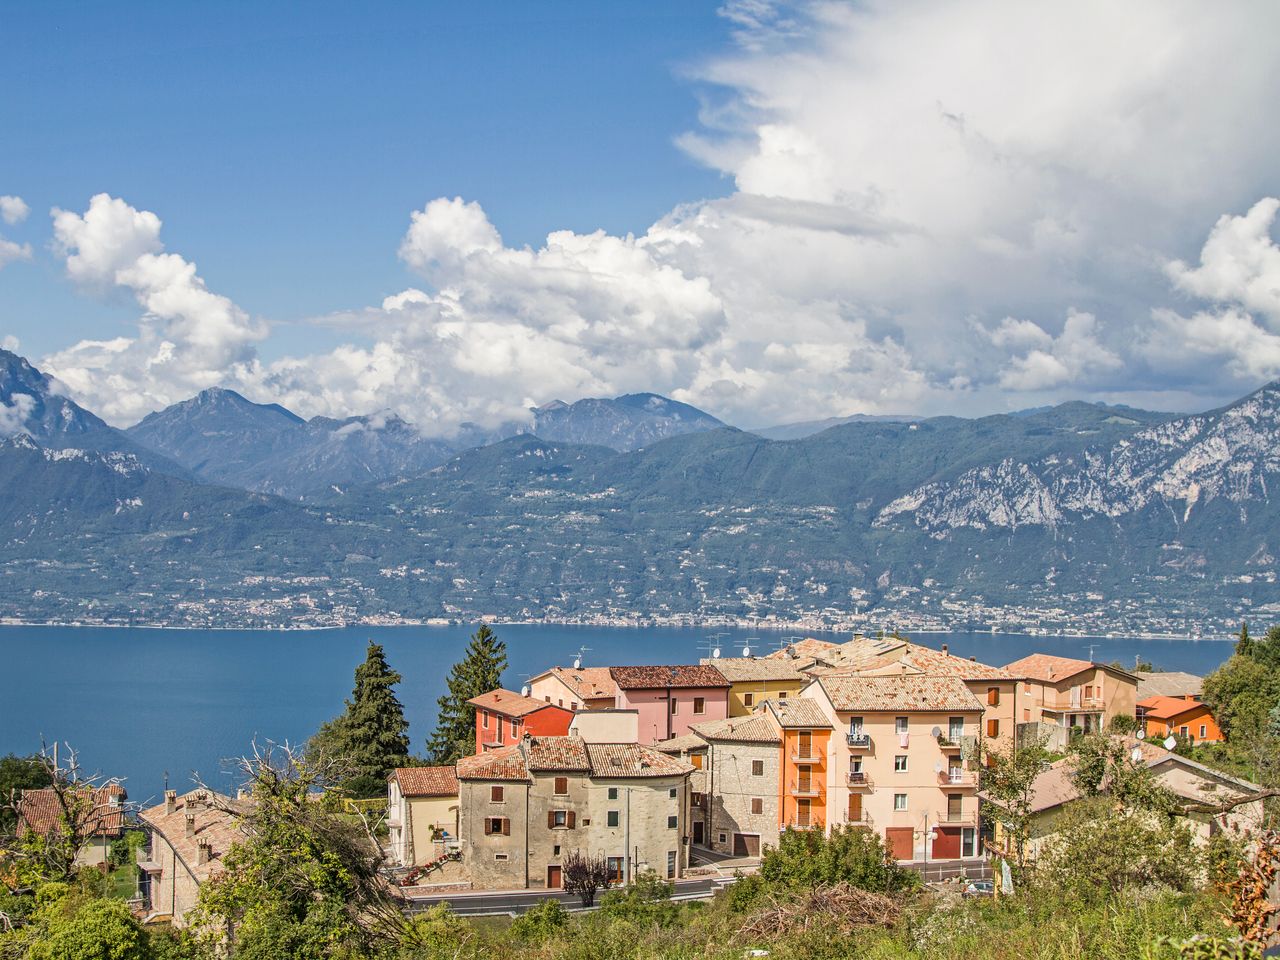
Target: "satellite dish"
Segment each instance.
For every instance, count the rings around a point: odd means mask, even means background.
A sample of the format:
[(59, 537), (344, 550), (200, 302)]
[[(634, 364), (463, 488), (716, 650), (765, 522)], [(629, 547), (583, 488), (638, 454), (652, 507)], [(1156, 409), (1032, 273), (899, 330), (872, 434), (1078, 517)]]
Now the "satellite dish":
[(1138, 763), (1141, 762), (1143, 754), (1139, 747), (1135, 746), (1131, 752), (1131, 757), (1134, 763)]
[(942, 736), (942, 731), (940, 727), (936, 726), (932, 728), (931, 734), (934, 738), (938, 738)]
[(1138, 729), (1135, 734), (1136, 739), (1140, 740), (1144, 740), (1146, 736), (1146, 733), (1144, 729)]
[(573, 669), (577, 670), (581, 669), (582, 662), (581, 657), (577, 657), (573, 662)]
[(715, 647), (712, 653), (712, 657), (716, 659), (721, 658), (721, 651), (719, 647)]
[(742, 653), (742, 657), (746, 658), (750, 657), (750, 646), (744, 646)]
[(530, 688), (527, 684), (521, 687), (521, 695), (524, 697), (529, 697), (530, 693)]
[(945, 770), (944, 765), (942, 761), (937, 761), (935, 764), (935, 772), (940, 774)]
[(1171, 751), (1176, 747), (1177, 743), (1176, 739), (1172, 736), (1168, 736), (1163, 742), (1165, 748)]

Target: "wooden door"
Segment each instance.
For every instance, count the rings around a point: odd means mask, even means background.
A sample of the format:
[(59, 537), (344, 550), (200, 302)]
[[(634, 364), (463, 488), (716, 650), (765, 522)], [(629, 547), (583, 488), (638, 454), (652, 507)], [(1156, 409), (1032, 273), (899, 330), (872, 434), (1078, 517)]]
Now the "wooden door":
[(914, 831), (912, 827), (902, 827), (898, 828), (888, 827), (885, 831), (886, 845), (893, 859), (898, 860), (914, 860)]
[(562, 868), (558, 865), (551, 865), (547, 867), (547, 889), (558, 889), (562, 887)]
[(704, 840), (704, 823), (700, 820), (695, 820), (693, 823), (692, 842), (696, 844), (703, 844)]
[(813, 756), (812, 751), (812, 731), (801, 731), (798, 735), (798, 756), (802, 758), (808, 758)]
[(848, 818), (849, 822), (854, 823), (859, 823), (862, 819), (862, 795), (857, 793), (851, 793), (849, 797)]
[(807, 765), (800, 765), (797, 769), (797, 787), (799, 792), (808, 794), (811, 790), (811, 768)]
[(961, 839), (961, 828), (936, 827), (937, 836), (933, 843), (932, 853), (933, 859), (956, 859), (960, 857)]
[(797, 800), (796, 825), (799, 827), (808, 827), (811, 822), (811, 801), (806, 798)]

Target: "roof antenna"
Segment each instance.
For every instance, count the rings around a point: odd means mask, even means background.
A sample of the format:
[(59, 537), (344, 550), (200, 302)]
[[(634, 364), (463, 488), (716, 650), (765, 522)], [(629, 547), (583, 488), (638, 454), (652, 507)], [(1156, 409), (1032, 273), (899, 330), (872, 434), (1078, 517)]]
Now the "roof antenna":
[(717, 659), (721, 657), (720, 639), (729, 635), (721, 631), (720, 633), (708, 635), (702, 639), (701, 644), (710, 659)]
[(586, 646), (581, 646), (578, 651), (578, 655), (573, 662), (573, 669), (578, 670), (582, 669), (582, 663), (586, 652), (588, 652), (592, 649)]
[(751, 649), (750, 645), (752, 641), (759, 641), (759, 637), (752, 636), (747, 638), (741, 655), (745, 658), (749, 658), (751, 655)]
[(1096, 644), (1089, 644), (1089, 660), (1091, 663), (1094, 662)]

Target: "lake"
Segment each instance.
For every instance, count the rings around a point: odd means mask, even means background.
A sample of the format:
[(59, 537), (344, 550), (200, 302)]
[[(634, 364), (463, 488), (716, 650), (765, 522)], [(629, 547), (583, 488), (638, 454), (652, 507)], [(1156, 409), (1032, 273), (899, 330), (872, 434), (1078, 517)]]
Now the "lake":
[[(412, 751), (422, 753), (449, 669), (462, 652), (473, 627), (357, 627), (318, 631), (229, 631), (0, 626), (0, 753), (37, 751), (43, 738), (72, 745), (85, 768), (124, 778), (132, 801), (157, 802), (167, 780), (177, 790), (189, 789), (195, 771), (211, 786), (229, 790), (235, 783), (224, 759), (243, 754), (254, 737), (298, 743), (342, 709), (369, 638), (384, 645), (391, 665), (404, 676), (398, 690), (411, 725)], [(583, 646), (585, 665), (695, 662), (706, 653), (709, 628), (615, 628), (501, 624), (495, 631), (508, 643), (510, 664), (504, 684), (517, 690), (526, 678), (554, 664), (568, 665)], [(1166, 669), (1205, 674), (1231, 655), (1233, 638), (1214, 641), (1069, 638), (978, 633), (915, 636), (916, 641), (937, 647), (946, 642), (952, 653), (1001, 665), (1031, 652), (1088, 658), (1129, 663), (1138, 655)], [(775, 650), (783, 637), (779, 633), (716, 629), (725, 656), (738, 655), (748, 641), (756, 654)], [(835, 634), (809, 633), (835, 640)]]

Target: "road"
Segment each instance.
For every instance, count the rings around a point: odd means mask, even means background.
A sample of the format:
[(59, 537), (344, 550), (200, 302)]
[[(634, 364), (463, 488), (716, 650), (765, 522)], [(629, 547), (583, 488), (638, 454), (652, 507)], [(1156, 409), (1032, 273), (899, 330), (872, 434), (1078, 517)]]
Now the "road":
[[(463, 916), (483, 916), (521, 913), (547, 899), (556, 899), (568, 909), (580, 909), (580, 900), (576, 894), (568, 894), (558, 890), (514, 890), (515, 891), (479, 892), (457, 891), (410, 900), (404, 911), (410, 915), (424, 911), (439, 903), (448, 903), (453, 913)], [(733, 878), (717, 876), (676, 881), (673, 900), (700, 899), (708, 898), (728, 883), (733, 882)]]

